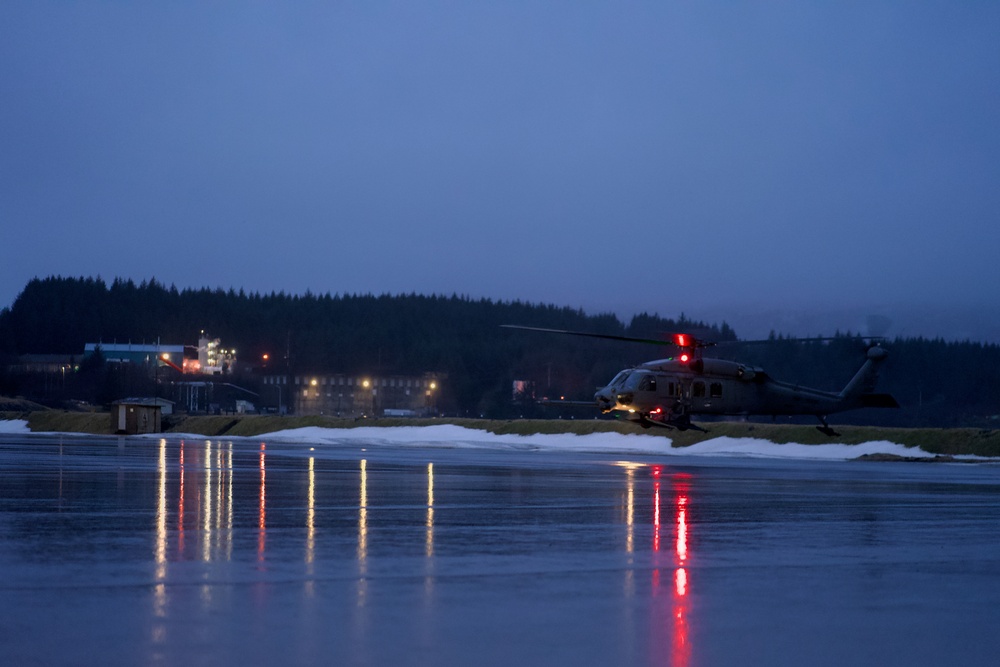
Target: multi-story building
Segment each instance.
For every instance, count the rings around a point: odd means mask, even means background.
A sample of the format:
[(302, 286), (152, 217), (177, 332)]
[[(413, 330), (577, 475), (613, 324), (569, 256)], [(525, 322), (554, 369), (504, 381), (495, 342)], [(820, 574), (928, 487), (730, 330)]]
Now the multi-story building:
[(293, 375), (265, 375), (262, 397), (266, 404), (278, 406), (279, 412), (288, 409), (299, 415), (324, 415), (350, 417), (373, 416), (428, 416), (436, 414), (443, 376), (436, 373), (426, 373), (421, 376), (355, 376), (339, 374)]

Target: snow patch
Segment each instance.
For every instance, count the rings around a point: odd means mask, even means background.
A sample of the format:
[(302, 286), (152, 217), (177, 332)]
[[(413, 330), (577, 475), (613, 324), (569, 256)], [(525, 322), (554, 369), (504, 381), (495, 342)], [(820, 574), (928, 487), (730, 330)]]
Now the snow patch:
[(27, 420), (16, 419), (14, 420), (0, 420), (0, 433), (11, 433), (15, 434), (30, 433)]
[(707, 456), (714, 455), (737, 456), (747, 456), (761, 458), (807, 459), (820, 460), (847, 460), (870, 454), (887, 454), (917, 458), (933, 458), (935, 455), (915, 447), (908, 447), (887, 441), (874, 441), (851, 445), (836, 443), (813, 445), (808, 445), (793, 443), (780, 444), (760, 439), (719, 437), (692, 445), (686, 448), (672, 450), (673, 452)]
[(886, 441), (867, 442), (855, 445), (835, 444), (806, 445), (793, 443), (779, 444), (761, 439), (718, 437), (686, 447), (673, 448), (670, 438), (660, 435), (623, 434), (619, 433), (500, 435), (453, 425), (432, 425), (434, 426), (363, 427), (348, 429), (309, 427), (280, 431), (260, 436), (265, 440), (310, 444), (379, 447), (424, 447), (565, 452), (769, 458), (818, 460), (849, 460), (868, 454), (888, 454), (909, 457), (934, 457), (931, 453)]

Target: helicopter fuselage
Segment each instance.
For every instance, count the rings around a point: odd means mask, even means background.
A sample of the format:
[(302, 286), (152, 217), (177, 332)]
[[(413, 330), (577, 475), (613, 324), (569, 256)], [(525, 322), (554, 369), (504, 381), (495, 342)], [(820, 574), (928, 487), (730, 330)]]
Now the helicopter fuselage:
[(885, 351), (877, 346), (868, 351), (868, 359), (845, 389), (838, 394), (775, 380), (760, 368), (728, 360), (709, 358), (686, 361), (675, 359), (664, 359), (647, 362), (633, 368), (621, 371), (608, 385), (598, 390), (594, 397), (598, 408), (603, 412), (622, 411), (631, 419), (682, 428), (689, 424), (691, 415), (747, 416), (752, 415), (814, 415), (823, 420), (828, 414), (864, 407), (887, 407), (885, 395), (871, 393), (876, 375), (875, 368), (885, 357)]
[[(885, 408), (900, 407), (891, 395), (874, 393), (879, 367), (887, 357), (887, 351), (875, 342), (867, 346), (865, 362), (843, 390), (837, 393), (774, 380), (761, 368), (723, 359), (703, 358), (702, 350), (717, 345), (684, 333), (672, 334), (668, 340), (513, 325), (500, 325), (506, 328), (620, 341), (675, 346), (680, 352), (678, 357), (651, 361), (619, 372), (607, 386), (599, 389), (593, 397), (597, 407), (604, 413), (619, 411), (643, 426), (658, 425), (683, 430), (693, 428), (703, 430), (691, 423), (691, 415), (745, 416), (812, 415), (819, 419), (821, 433), (837, 435), (825, 420), (829, 414), (866, 407)], [(800, 341), (825, 341), (831, 338), (813, 338)], [(742, 341), (742, 344), (772, 342), (768, 341)]]

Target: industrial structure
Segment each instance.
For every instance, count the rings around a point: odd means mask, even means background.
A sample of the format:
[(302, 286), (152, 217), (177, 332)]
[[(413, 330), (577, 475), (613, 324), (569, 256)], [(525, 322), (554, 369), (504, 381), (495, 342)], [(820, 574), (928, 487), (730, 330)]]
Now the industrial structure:
[(98, 349), (106, 362), (124, 362), (149, 364), (161, 361), (169, 362), (176, 367), (182, 367), (184, 360), (184, 353), (185, 347), (181, 345), (143, 344), (134, 344), (130, 342), (122, 344), (116, 343), (86, 343), (84, 350), (84, 356), (92, 356)]
[(204, 331), (201, 331), (197, 349), (197, 366), (193, 371), (210, 375), (229, 374), (233, 372), (236, 364), (236, 350), (223, 348), (219, 338), (209, 338)]

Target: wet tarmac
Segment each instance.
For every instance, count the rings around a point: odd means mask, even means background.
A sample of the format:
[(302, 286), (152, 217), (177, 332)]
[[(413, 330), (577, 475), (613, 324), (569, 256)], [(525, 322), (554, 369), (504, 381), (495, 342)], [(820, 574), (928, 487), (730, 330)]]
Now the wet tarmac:
[(112, 438), (0, 434), (0, 664), (9, 665), (316, 665), (695, 665), (996, 664), (1000, 643), (1000, 466), (986, 464), (840, 462), (563, 451), (528, 447), (471, 448), (440, 442), (400, 448), (344, 438), (335, 444), (300, 441)]

